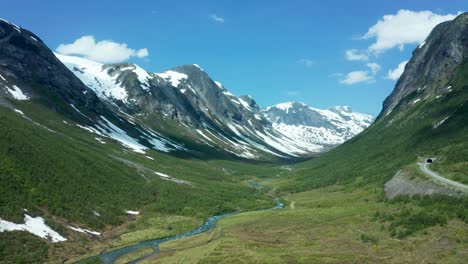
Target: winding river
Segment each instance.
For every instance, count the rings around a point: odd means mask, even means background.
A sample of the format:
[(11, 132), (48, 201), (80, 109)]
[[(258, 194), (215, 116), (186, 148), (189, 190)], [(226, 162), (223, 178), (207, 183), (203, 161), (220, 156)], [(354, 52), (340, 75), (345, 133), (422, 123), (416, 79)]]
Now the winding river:
[[(218, 215), (208, 218), (202, 225), (192, 230), (172, 236), (159, 239), (145, 241), (143, 242), (118, 249), (102, 253), (92, 258), (99, 258), (103, 264), (113, 264), (118, 258), (142, 248), (152, 248), (154, 252), (140, 257), (132, 261), (128, 262), (132, 264), (137, 263), (151, 256), (158, 254), (159, 250), (159, 244), (165, 242), (183, 238), (199, 234), (210, 230), (215, 227), (218, 221), (229, 216), (235, 215), (240, 213), (239, 211)], [(284, 204), (280, 202), (280, 201), (277, 197), (275, 200), (276, 205), (271, 208), (255, 210), (257, 211), (268, 210), (273, 210), (283, 208)]]

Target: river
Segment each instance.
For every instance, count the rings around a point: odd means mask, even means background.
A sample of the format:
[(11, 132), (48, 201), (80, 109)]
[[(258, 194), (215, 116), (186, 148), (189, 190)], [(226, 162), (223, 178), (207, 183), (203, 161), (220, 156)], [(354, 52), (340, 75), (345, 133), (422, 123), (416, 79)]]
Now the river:
[[(119, 249), (106, 252), (100, 254), (92, 258), (99, 258), (103, 264), (113, 264), (118, 258), (142, 248), (152, 248), (154, 252), (140, 257), (132, 261), (128, 262), (132, 264), (137, 263), (151, 256), (158, 254), (159, 250), (159, 244), (165, 242), (183, 238), (199, 234), (210, 230), (215, 227), (218, 221), (229, 216), (235, 215), (240, 213), (240, 211), (234, 212), (218, 215), (208, 218), (202, 225), (192, 230), (178, 234), (172, 236), (159, 239), (145, 241), (140, 243), (124, 247)], [(284, 207), (284, 205), (277, 197), (275, 200), (276, 205), (271, 208), (255, 210), (255, 211), (280, 209)]]

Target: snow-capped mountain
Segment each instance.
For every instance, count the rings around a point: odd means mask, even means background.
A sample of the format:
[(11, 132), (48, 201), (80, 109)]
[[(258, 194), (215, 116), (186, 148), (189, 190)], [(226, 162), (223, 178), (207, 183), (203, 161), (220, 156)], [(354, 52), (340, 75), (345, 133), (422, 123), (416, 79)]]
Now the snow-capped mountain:
[(317, 152), (321, 152), (343, 143), (359, 133), (370, 125), (373, 121), (373, 117), (369, 115), (353, 112), (349, 106), (337, 106), (326, 109), (317, 109), (300, 102), (288, 102), (269, 107), (262, 111), (263, 116), (271, 122), (276, 130), (302, 144), (312, 150)]
[[(301, 137), (297, 137), (297, 133), (286, 133), (284, 129), (291, 129), (296, 127), (286, 127), (279, 129), (279, 120), (270, 121), (270, 117), (261, 111), (254, 99), (249, 96), (234, 96), (220, 83), (213, 80), (199, 65), (193, 64), (179, 66), (159, 73), (148, 72), (137, 65), (128, 63), (110, 64), (103, 64), (79, 57), (54, 54), (37, 36), (22, 28), (17, 28), (4, 21), (2, 25), (4, 38), (14, 40), (1, 45), (0, 54), (3, 54), (0, 75), (0, 104), (7, 104), (8, 100), (37, 100), (57, 112), (75, 120), (75, 124), (86, 132), (95, 134), (96, 138), (108, 137), (116, 140), (127, 148), (136, 152), (143, 153), (148, 149), (167, 152), (183, 152), (189, 155), (217, 155), (221, 152), (225, 155), (233, 155), (250, 159), (288, 158), (305, 156), (326, 150), (322, 143), (326, 142), (327, 146), (342, 143), (324, 131), (311, 136), (308, 131), (303, 129)], [(336, 117), (332, 123), (341, 129), (339, 133), (342, 138), (349, 138), (357, 129), (348, 132)], [(303, 140), (308, 138), (323, 136), (320, 140)], [(47, 83), (48, 90), (39, 88)], [(16, 59), (21, 55), (23, 60)]]
[(266, 154), (282, 158), (304, 156), (316, 151), (300, 145), (293, 140), (274, 129), (269, 121), (263, 117), (257, 104), (250, 96), (243, 96), (237, 97), (232, 94), (219, 82), (214, 82), (201, 67), (195, 64), (176, 67), (160, 73), (150, 73), (136, 65), (128, 63), (105, 65), (78, 57), (55, 54), (82, 82), (94, 91), (101, 100), (107, 103), (117, 114), (121, 114), (126, 118), (130, 117), (134, 122), (142, 122), (146, 124), (154, 119), (175, 120), (188, 138), (192, 138), (198, 143), (245, 158), (258, 158)]

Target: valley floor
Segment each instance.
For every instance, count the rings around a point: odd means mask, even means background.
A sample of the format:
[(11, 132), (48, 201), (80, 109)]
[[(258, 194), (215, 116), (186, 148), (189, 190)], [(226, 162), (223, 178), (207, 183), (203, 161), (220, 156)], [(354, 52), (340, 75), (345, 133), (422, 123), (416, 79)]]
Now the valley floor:
[[(140, 263), (463, 263), (468, 255), (468, 225), (460, 220), (450, 220), (445, 224), (437, 225), (421, 230), (417, 230), (409, 236), (404, 234), (392, 235), (390, 231), (393, 222), (380, 216), (395, 213), (405, 209), (416, 210), (420, 209), (412, 204), (384, 202), (381, 198), (381, 193), (376, 189), (351, 189), (341, 186), (334, 186), (295, 194), (286, 194), (283, 198), (289, 203), (283, 210), (246, 212), (226, 218), (220, 221), (215, 229), (202, 234), (161, 244), (159, 254), (146, 259)], [(142, 250), (120, 258), (116, 263), (125, 263), (149, 252)], [(275, 185), (274, 180), (267, 183)]]

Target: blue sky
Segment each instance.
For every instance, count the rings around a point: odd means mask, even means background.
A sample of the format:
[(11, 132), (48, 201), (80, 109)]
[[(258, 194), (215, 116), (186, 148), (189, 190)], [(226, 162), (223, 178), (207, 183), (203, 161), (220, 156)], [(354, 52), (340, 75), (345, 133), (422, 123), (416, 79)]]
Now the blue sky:
[[(0, 16), (34, 32), (54, 51), (60, 44), (69, 44), (83, 36), (92, 35), (96, 41), (109, 40), (120, 44), (126, 43), (131, 52), (146, 48), (148, 52), (128, 59), (153, 72), (159, 72), (178, 65), (196, 63), (203, 67), (214, 79), (221, 82), (235, 95), (250, 94), (263, 107), (286, 101), (301, 101), (318, 108), (324, 108), (336, 105), (349, 105), (356, 111), (377, 115), (381, 109), (382, 102), (392, 90), (396, 81), (389, 78), (388, 72), (410, 58), (412, 52), (424, 38), (418, 34), (431, 28), (435, 21), (443, 20), (468, 9), (468, 1), (401, 0), (307, 1), (238, 1), (182, 1), (112, 1), (108, 0), (72, 2), (68, 1), (0, 0), (1, 5)], [(393, 19), (385, 20), (384, 15), (393, 15)]]

